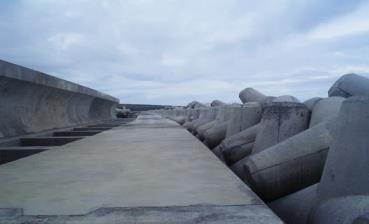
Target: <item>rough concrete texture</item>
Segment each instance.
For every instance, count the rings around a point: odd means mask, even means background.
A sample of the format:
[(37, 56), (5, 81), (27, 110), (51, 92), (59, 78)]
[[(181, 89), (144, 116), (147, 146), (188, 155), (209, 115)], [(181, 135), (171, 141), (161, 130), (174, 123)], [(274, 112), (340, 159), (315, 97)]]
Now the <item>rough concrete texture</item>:
[(321, 176), (329, 147), (333, 140), (330, 131), (331, 122), (323, 122), (292, 137), (258, 153), (249, 156), (244, 162), (243, 172), (245, 172), (246, 181), (252, 188), (263, 200), (268, 201), (274, 200), (302, 189), (320, 181)]
[(310, 223), (315, 224), (327, 224), (325, 223), (334, 224), (352, 224), (356, 219), (369, 212), (369, 195), (368, 194), (364, 195), (348, 195), (343, 197), (329, 198), (331, 199), (321, 201), (318, 206), (315, 207), (310, 217)]
[(252, 153), (252, 148), (250, 148), (251, 145), (252, 147), (255, 140), (257, 132), (258, 134), (259, 125), (257, 124), (237, 134), (223, 140), (221, 144), (212, 151), (220, 158), (224, 158), (224, 161), (229, 165), (234, 164), (248, 155)]
[(199, 101), (193, 101), (189, 103), (186, 107), (188, 109), (193, 109), (205, 107), (207, 106), (203, 104), (198, 102)]
[(369, 96), (369, 79), (366, 78), (362, 76), (360, 76), (356, 74), (346, 74), (337, 80), (329, 90), (328, 93), (330, 97), (333, 96), (339, 96), (347, 98), (347, 97), (356, 96)]
[(271, 101), (273, 102), (293, 102), (298, 103), (300, 102), (296, 97), (288, 95), (281, 95), (283, 96), (276, 97), (276, 98)]
[(315, 98), (311, 98), (303, 102), (304, 106), (305, 105), (311, 112), (316, 104), (317, 103), (323, 98), (319, 97), (313, 97)]
[(182, 108), (176, 108), (173, 110), (169, 110), (165, 111), (165, 117), (170, 119), (176, 122), (181, 125), (186, 121), (186, 110)]
[[(337, 121), (332, 132), (333, 140), (328, 155), (321, 180), (314, 191), (303, 190), (271, 203), (271, 207), (285, 220), (289, 219), (289, 223), (308, 223), (321, 224), (325, 223), (340, 224), (348, 224), (369, 212), (369, 178), (367, 170), (369, 169), (368, 139), (369, 127), (369, 97), (353, 97), (343, 102)], [(304, 207), (296, 206), (297, 201), (307, 201), (312, 197), (317, 197), (316, 202), (308, 208)]]
[(226, 136), (227, 129), (231, 121), (232, 117), (236, 116), (241, 113), (241, 106), (237, 105), (233, 105), (235, 106), (228, 106), (224, 107), (223, 112), (223, 117), (219, 119), (217, 123), (212, 127), (204, 131), (203, 134), (205, 141), (209, 148), (213, 148), (221, 143), (221, 142)]
[(197, 129), (201, 126), (206, 124), (212, 121), (216, 118), (218, 110), (219, 109), (215, 107), (208, 109), (208, 112), (204, 113), (204, 115), (194, 122), (193, 122), (191, 130), (194, 135), (198, 134), (197, 133)]
[[(218, 124), (219, 121), (218, 121), (215, 119), (211, 121), (204, 124), (200, 126), (196, 129), (196, 134), (197, 132), (196, 137), (197, 137), (201, 140), (204, 140), (204, 136), (203, 133), (207, 130), (213, 127), (217, 124)], [(218, 113), (222, 112), (220, 111), (218, 111), (217, 115), (218, 117)]]
[(183, 124), (184, 127), (187, 128), (193, 123), (191, 122), (199, 118), (200, 113), (200, 109), (188, 109), (187, 111), (188, 113), (186, 119), (186, 120)]
[(36, 71), (23, 67), (0, 60), (0, 99), (1, 103), (0, 112), (0, 138), (20, 135), (52, 129), (68, 127), (88, 123), (113, 119), (114, 115), (114, 109), (118, 103), (118, 99), (112, 97), (91, 89)]
[(202, 108), (198, 109), (198, 116), (197, 118), (192, 120), (189, 124), (185, 125), (186, 124), (182, 125), (190, 131), (194, 130), (193, 129), (194, 124), (198, 123), (200, 121), (205, 119), (210, 111), (211, 108), (209, 107), (205, 107), (207, 108)]
[(335, 130), (333, 133), (334, 140), (329, 153), (319, 189), (320, 197), (323, 198), (328, 198), (356, 194), (369, 195), (369, 176), (367, 171), (369, 170), (369, 152), (368, 148), (369, 142), (369, 97), (352, 97), (345, 101), (342, 105), (336, 124)]
[(220, 144), (223, 139), (225, 138), (227, 129), (229, 122), (230, 121), (226, 121), (222, 122), (219, 122), (212, 127), (204, 131), (203, 135), (205, 144), (211, 149), (215, 147)]
[(215, 100), (210, 103), (211, 107), (223, 106), (227, 105), (225, 103), (219, 100)]
[[(302, 190), (272, 202), (267, 205), (286, 223), (289, 224), (309, 224), (309, 219), (310, 213), (318, 202), (317, 189), (319, 184), (315, 184)], [(326, 223), (329, 224), (330, 222)]]
[(364, 215), (363, 215), (359, 217), (354, 220), (353, 224), (368, 224), (369, 222), (369, 213)]
[(228, 115), (226, 113), (228, 107), (231, 107), (229, 106), (220, 106), (222, 107), (217, 107), (217, 109), (216, 116), (214, 120), (210, 122), (200, 126), (196, 131), (197, 131), (197, 135), (200, 140), (204, 140), (204, 133), (209, 129), (217, 126), (218, 124), (223, 123), (228, 119), (229, 119)]
[(309, 110), (304, 104), (291, 102), (275, 102), (267, 105), (264, 109), (261, 120), (258, 134), (257, 134), (253, 150), (253, 153), (257, 153), (282, 141), (304, 130), (308, 127), (309, 119)]
[[(174, 122), (157, 116), (144, 115), (139, 117), (133, 122), (58, 148), (57, 150), (50, 150), (3, 165), (0, 170), (0, 208), (4, 208), (0, 223), (22, 223), (26, 222), (59, 223), (199, 223), (282, 223), (247, 186), (230, 171), (199, 141), (183, 128)], [(24, 215), (10, 217), (19, 213)]]
[(25, 157), (38, 153), (49, 149), (46, 147), (42, 147), (38, 146), (36, 147), (0, 147), (0, 165), (6, 163)]
[(330, 98), (325, 98), (318, 101), (313, 108), (311, 115), (311, 117), (309, 127), (312, 127), (323, 121), (331, 119), (332, 117), (336, 117), (338, 114), (342, 104), (345, 99), (346, 98), (340, 97), (328, 97)]
[(252, 88), (246, 88), (239, 93), (239, 97), (242, 103), (253, 102), (257, 102), (261, 103), (265, 100), (266, 96), (258, 91)]
[[(118, 208), (104, 208), (95, 210), (84, 215), (74, 216), (20, 216), (15, 218), (9, 217), (0, 219), (0, 223), (13, 224), (35, 223), (50, 224), (105, 224), (111, 223), (138, 224), (142, 223), (159, 224), (188, 223), (210, 224), (242, 224), (246, 223), (255, 224), (263, 223), (268, 224), (280, 224), (283, 222), (262, 210), (266, 208), (264, 206), (256, 205), (249, 207), (241, 205), (228, 206), (194, 205), (190, 206), (156, 207)], [(8, 213), (17, 213), (17, 210), (9, 210)]]
[(242, 107), (236, 108), (236, 109), (233, 114), (228, 125), (226, 133), (226, 138), (228, 138), (260, 122), (261, 118), (262, 110), (260, 103), (252, 102), (250, 103), (245, 103)]

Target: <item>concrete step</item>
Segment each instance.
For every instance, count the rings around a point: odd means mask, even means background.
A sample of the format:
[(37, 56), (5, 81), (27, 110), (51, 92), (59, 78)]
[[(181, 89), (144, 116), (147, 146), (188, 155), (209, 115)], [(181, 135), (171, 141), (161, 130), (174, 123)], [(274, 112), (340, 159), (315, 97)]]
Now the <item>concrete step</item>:
[(97, 128), (112, 128), (120, 126), (121, 125), (113, 124), (98, 124), (94, 125), (89, 125), (86, 127), (92, 128), (90, 127)]
[(78, 140), (82, 139), (84, 137), (31, 137), (27, 138), (21, 138), (20, 140), (21, 146), (59, 146)]
[(104, 131), (109, 130), (112, 128), (110, 127), (82, 127), (80, 128), (74, 128), (73, 131)]
[(88, 130), (90, 131), (58, 131), (53, 133), (53, 136), (57, 136), (61, 137), (62, 136), (92, 136), (97, 134), (101, 132), (102, 131), (94, 131)]
[(42, 152), (49, 149), (50, 148), (44, 147), (33, 147), (35, 146), (27, 147), (16, 147), (18, 146), (13, 147), (9, 146), (10, 147), (0, 147), (0, 165), (3, 164), (20, 159), (21, 158), (33, 155), (34, 154)]

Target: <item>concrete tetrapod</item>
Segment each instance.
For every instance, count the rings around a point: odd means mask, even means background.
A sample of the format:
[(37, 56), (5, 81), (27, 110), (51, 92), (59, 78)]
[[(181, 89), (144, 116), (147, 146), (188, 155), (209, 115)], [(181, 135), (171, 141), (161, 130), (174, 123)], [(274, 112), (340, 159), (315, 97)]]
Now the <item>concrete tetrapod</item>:
[(359, 217), (354, 220), (353, 224), (368, 224), (369, 222), (369, 213), (366, 214)]
[(197, 129), (201, 126), (206, 124), (215, 120), (218, 112), (220, 110), (216, 107), (212, 107), (202, 114), (204, 115), (200, 117), (200, 118), (193, 122), (189, 130), (195, 135), (197, 135)]
[(322, 98), (318, 97), (313, 97), (315, 98), (311, 98), (303, 102), (304, 105), (308, 107), (307, 108), (311, 111), (312, 111), (314, 107)]
[(186, 127), (191, 133), (193, 126), (193, 124), (197, 122), (202, 119), (204, 119), (209, 112), (210, 111), (210, 107), (205, 107), (207, 108), (201, 108), (197, 110), (199, 110), (198, 113), (198, 118), (197, 118), (193, 120), (188, 124), (186, 126), (185, 124), (182, 126)]
[(253, 144), (254, 143), (259, 126), (258, 124), (257, 124), (243, 131), (228, 138), (224, 139), (220, 145), (213, 149), (213, 152), (220, 158), (228, 165), (231, 165), (235, 163), (251, 153)]
[[(331, 145), (320, 183), (315, 187), (311, 187), (285, 197), (271, 203), (270, 206), (278, 215), (288, 223), (308, 223), (321, 224), (325, 223), (340, 224), (352, 223), (356, 219), (368, 213), (369, 211), (369, 155), (368, 151), (369, 139), (369, 97), (353, 97), (343, 102), (336, 124), (332, 132), (333, 142)], [(310, 198), (317, 198), (309, 202), (309, 206), (296, 206), (297, 201), (304, 201)]]
[(369, 97), (352, 97), (345, 101), (342, 105), (337, 122), (335, 131), (333, 132), (334, 140), (329, 153), (318, 191), (319, 199), (324, 200), (316, 209), (312, 221), (317, 224), (324, 223), (330, 219), (330, 223), (350, 223), (357, 217), (369, 212), (369, 177), (368, 173), (369, 167), (369, 151), (368, 147), (369, 143)]
[(196, 135), (200, 140), (204, 140), (204, 135), (205, 131), (225, 121), (226, 121), (226, 111), (228, 106), (220, 106), (222, 107), (217, 107), (217, 109), (216, 118), (212, 121), (202, 125), (196, 129), (197, 135)]
[(300, 102), (296, 97), (288, 95), (281, 95), (283, 96), (276, 97), (276, 98), (271, 101), (273, 102), (294, 102), (298, 103)]
[(186, 107), (188, 109), (195, 109), (199, 108), (206, 107), (204, 104), (200, 103), (197, 101), (193, 101), (189, 103)]
[(339, 78), (332, 86), (329, 90), (328, 93), (330, 97), (333, 96), (349, 97), (354, 96), (369, 96), (369, 79), (366, 78), (362, 76), (360, 76), (356, 74), (346, 74)]
[(317, 124), (323, 121), (331, 119), (332, 117), (336, 117), (338, 114), (342, 104), (345, 99), (346, 98), (340, 97), (328, 97), (330, 98), (326, 98), (322, 99), (315, 103), (314, 108), (313, 106), (310, 122), (309, 127), (312, 127)]
[(219, 100), (215, 100), (210, 103), (211, 107), (223, 106), (227, 105), (225, 103)]
[(228, 125), (232, 117), (233, 117), (237, 114), (241, 114), (241, 107), (237, 105), (238, 106), (229, 106), (225, 107), (224, 115), (224, 119), (218, 122), (212, 127), (204, 131), (203, 134), (205, 140), (205, 144), (211, 149), (220, 144), (223, 139), (225, 138)]
[(178, 124), (183, 125), (185, 123), (186, 119), (186, 114), (187, 110), (183, 109), (176, 109), (172, 112), (174, 114), (167, 118), (171, 118), (169, 119), (176, 121)]
[[(250, 143), (254, 143), (257, 131), (257, 127), (251, 128), (254, 125), (258, 124), (260, 122), (262, 111), (262, 106), (258, 103), (255, 102), (251, 103), (245, 103), (242, 108), (241, 116), (233, 116), (231, 121), (228, 126), (227, 131), (227, 136), (220, 145), (213, 149), (213, 151), (219, 158), (223, 159), (223, 152), (227, 153), (225, 161), (228, 165), (232, 164), (243, 158), (251, 152), (253, 146), (254, 145)], [(228, 133), (231, 129), (232, 134)], [(244, 131), (239, 132), (238, 130), (242, 130)], [(234, 130), (237, 130), (236, 134)], [(247, 129), (252, 128), (249, 130)]]
[(182, 125), (186, 128), (187, 128), (191, 125), (192, 121), (193, 121), (199, 118), (200, 113), (200, 109), (199, 108), (197, 109), (189, 109), (188, 112), (185, 123)]
[(242, 103), (253, 102), (257, 102), (261, 103), (265, 100), (266, 96), (258, 91), (252, 88), (246, 88), (239, 93), (239, 97)]
[(260, 122), (262, 112), (262, 108), (260, 104), (255, 102), (250, 102), (252, 103), (246, 103), (241, 107), (239, 111), (235, 111), (235, 112), (232, 116), (227, 128), (226, 134), (226, 138), (230, 137)]
[(318, 200), (317, 189), (320, 184), (315, 184), (295, 193), (289, 195), (277, 200), (270, 203), (268, 205), (285, 223), (290, 224), (309, 224), (309, 217), (311, 212), (317, 204)]
[(323, 122), (317, 125), (260, 152), (250, 156), (243, 162), (246, 181), (253, 190), (262, 198), (266, 201), (274, 200), (302, 189), (315, 183), (319, 182), (323, 169), (329, 147), (332, 141), (330, 130), (332, 122)]
[(265, 108), (263, 112), (259, 130), (258, 134), (257, 134), (253, 150), (253, 153), (257, 153), (286, 139), (304, 130), (308, 127), (309, 119), (309, 110), (304, 104), (291, 102), (276, 102), (268, 104)]

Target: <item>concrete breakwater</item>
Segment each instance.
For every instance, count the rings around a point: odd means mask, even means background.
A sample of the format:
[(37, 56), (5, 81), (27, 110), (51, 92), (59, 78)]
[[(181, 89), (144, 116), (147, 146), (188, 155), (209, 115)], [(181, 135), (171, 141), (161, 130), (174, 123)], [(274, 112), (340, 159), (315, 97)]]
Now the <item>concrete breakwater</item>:
[[(116, 118), (113, 113), (118, 102), (115, 98), (91, 89), (10, 63), (0, 61), (0, 117), (0, 223), (51, 223), (188, 223), (283, 223), (280, 219), (239, 179), (199, 141), (176, 122), (143, 112), (138, 117)], [(230, 128), (236, 133), (241, 127), (228, 127), (228, 122), (233, 112), (241, 110), (236, 107), (225, 111), (218, 117), (220, 132), (215, 128), (215, 133), (222, 135)], [(197, 118), (200, 114), (194, 111), (189, 116)], [(223, 105), (220, 101), (215, 101), (212, 105)], [(201, 105), (193, 101), (193, 107)], [(256, 107), (255, 116), (260, 116)]]
[(114, 119), (115, 117), (114, 110), (119, 102), (118, 99), (89, 88), (64, 80), (36, 71), (0, 60), (0, 138), (16, 136), (53, 129), (69, 127), (84, 124)]
[(367, 223), (369, 219), (369, 79), (353, 74), (344, 75), (333, 84), (325, 98), (316, 97), (303, 102), (292, 96), (268, 96), (252, 88), (246, 88), (240, 92), (239, 97), (242, 103), (227, 104), (218, 100), (205, 104), (194, 101), (183, 107), (167, 108), (139, 113), (138, 118), (116, 118), (113, 114), (119, 100), (91, 89), (10, 63), (0, 61), (0, 193), (0, 223), (138, 223), (282, 223), (276, 214), (287, 223), (331, 223), (336, 224)]
[(213, 104), (209, 106), (199, 103), (192, 102), (185, 107), (178, 107), (171, 110), (157, 110), (153, 112), (178, 122), (199, 138), (210, 150), (271, 207), (273, 211), (287, 223), (333, 223), (337, 224), (362, 223), (367, 223), (369, 215), (369, 130), (368, 114), (369, 108), (369, 79), (355, 74), (347, 74), (338, 79), (329, 90), (326, 98), (315, 97), (303, 102), (292, 96), (267, 96), (252, 88), (246, 88), (240, 92), (239, 97), (242, 103), (236, 104)]

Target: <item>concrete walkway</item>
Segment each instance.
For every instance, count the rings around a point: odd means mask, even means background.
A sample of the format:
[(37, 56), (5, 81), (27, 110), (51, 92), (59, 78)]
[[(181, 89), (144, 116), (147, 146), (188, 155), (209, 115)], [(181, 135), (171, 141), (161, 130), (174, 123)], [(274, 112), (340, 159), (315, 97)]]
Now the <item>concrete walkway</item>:
[(153, 115), (145, 115), (130, 123), (72, 143), (0, 166), (0, 223), (20, 223), (28, 221), (47, 223), (193, 223), (282, 223), (257, 197), (253, 192), (213, 155), (211, 151), (184, 129), (172, 121)]

